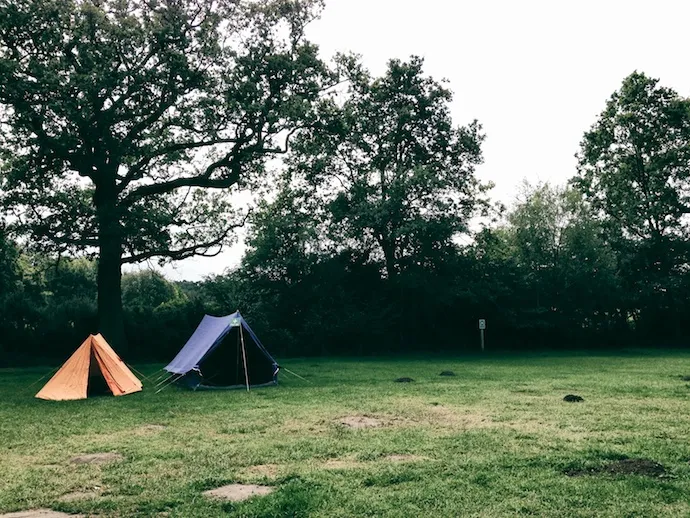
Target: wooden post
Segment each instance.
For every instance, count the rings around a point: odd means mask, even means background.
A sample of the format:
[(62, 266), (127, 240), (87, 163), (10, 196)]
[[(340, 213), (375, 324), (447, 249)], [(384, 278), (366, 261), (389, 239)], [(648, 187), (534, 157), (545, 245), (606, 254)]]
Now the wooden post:
[(244, 340), (243, 337), (242, 324), (240, 321), (239, 329), (242, 348), (243, 361), (244, 365), (245, 372), (245, 376), (247, 391), (251, 390), (250, 389), (246, 357), (246, 352)]

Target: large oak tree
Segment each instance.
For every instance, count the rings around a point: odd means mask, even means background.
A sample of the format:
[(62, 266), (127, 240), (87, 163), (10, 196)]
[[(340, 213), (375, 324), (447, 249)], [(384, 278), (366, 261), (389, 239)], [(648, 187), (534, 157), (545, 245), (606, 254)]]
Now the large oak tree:
[(100, 329), (111, 342), (124, 343), (121, 294), (121, 265), (153, 258), (176, 259), (217, 253), (243, 218), (229, 204), (229, 189), (260, 178), (266, 158), (286, 151), (291, 135), (309, 122), (312, 105), (332, 77), (317, 56), (317, 48), (304, 39), (303, 27), (319, 13), (317, 0), (1, 0), (0, 5), (0, 145), (3, 168), (2, 203), (12, 211), (14, 229), (29, 236), (31, 243), (50, 253), (86, 251), (98, 254), (98, 305)]

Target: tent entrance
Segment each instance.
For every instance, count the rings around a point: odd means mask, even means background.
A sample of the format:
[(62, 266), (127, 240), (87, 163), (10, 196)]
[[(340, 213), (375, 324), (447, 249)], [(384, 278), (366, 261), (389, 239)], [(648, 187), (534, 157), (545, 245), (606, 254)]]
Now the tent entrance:
[(113, 394), (101, 371), (100, 367), (96, 358), (93, 350), (91, 350), (90, 355), (89, 373), (87, 383), (87, 397), (98, 396), (111, 396)]
[(222, 338), (199, 364), (199, 369), (201, 376), (200, 385), (208, 387), (246, 387), (247, 381), (247, 374), (250, 386), (269, 384), (274, 383), (273, 370), (273, 361), (265, 356), (248, 333), (238, 326), (230, 328), (229, 332)]

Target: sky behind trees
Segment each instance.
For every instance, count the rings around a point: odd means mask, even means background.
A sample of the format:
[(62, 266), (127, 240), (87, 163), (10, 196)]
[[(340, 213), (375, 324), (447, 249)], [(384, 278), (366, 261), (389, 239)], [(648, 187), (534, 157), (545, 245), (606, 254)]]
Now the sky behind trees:
[[(455, 97), (452, 107), (455, 125), (465, 125), (475, 118), (483, 125), (487, 138), (483, 145), (484, 163), (477, 168), (479, 179), (496, 183), (491, 198), (511, 204), (523, 179), (562, 183), (575, 174), (577, 152), (584, 132), (589, 129), (623, 79), (635, 70), (642, 71), (684, 96), (690, 96), (690, 69), (686, 66), (687, 20), (690, 15), (690, 4), (677, 0), (662, 0), (654, 2), (611, 0), (568, 3), (541, 0), (468, 2), (391, 0), (327, 0), (323, 16), (309, 27), (308, 38), (320, 45), (324, 59), (338, 52), (356, 52), (375, 76), (382, 73), (389, 59), (419, 55), (425, 59), (425, 72), (437, 79), (445, 78)], [(243, 249), (241, 242), (216, 258), (195, 258), (165, 267), (165, 274), (172, 278), (196, 280), (239, 263)]]

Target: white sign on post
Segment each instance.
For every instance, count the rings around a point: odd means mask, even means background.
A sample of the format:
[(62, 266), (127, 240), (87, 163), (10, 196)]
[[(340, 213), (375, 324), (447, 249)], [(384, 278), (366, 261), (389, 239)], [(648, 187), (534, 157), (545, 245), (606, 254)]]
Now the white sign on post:
[(483, 353), (485, 349), (484, 336), (484, 332), (486, 328), (486, 320), (484, 319), (479, 319), (480, 341), (481, 339), (481, 350)]

